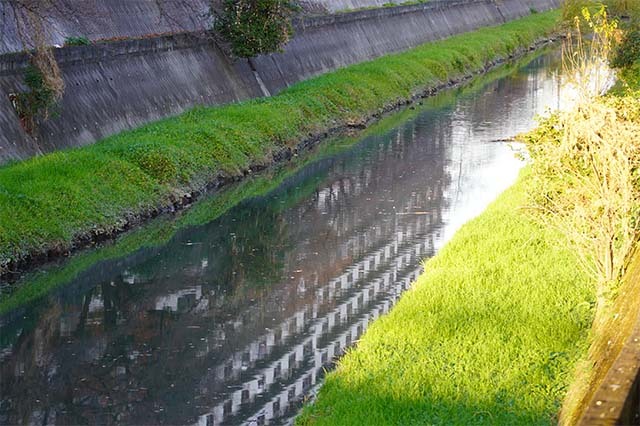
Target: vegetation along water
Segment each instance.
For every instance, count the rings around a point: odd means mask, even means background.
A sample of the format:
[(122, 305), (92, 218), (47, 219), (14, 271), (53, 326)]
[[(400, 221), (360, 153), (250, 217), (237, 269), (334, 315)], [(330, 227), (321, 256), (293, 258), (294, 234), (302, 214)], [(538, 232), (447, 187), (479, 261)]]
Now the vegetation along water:
[[(425, 272), (389, 315), (377, 321), (331, 373), (314, 404), (306, 408), (298, 424), (520, 424), (576, 424), (594, 392), (637, 323), (640, 301), (634, 276), (625, 274), (638, 240), (639, 183), (637, 173), (640, 148), (640, 94), (637, 87), (640, 57), (637, 53), (637, 9), (624, 9), (632, 15), (618, 27), (598, 4), (569, 1), (563, 11), (572, 21), (576, 13), (582, 27), (595, 32), (590, 43), (567, 46), (565, 65), (577, 99), (573, 107), (541, 120), (539, 128), (523, 137), (532, 156), (531, 163), (513, 186), (479, 217), (466, 224), (445, 248), (425, 264)], [(602, 96), (603, 82), (600, 65), (612, 57), (620, 79), (609, 95)]]

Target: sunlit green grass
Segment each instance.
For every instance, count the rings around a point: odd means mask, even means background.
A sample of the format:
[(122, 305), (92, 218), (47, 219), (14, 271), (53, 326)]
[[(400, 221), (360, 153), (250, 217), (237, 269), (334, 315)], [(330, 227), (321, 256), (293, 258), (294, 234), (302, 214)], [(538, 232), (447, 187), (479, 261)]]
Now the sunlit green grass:
[(505, 57), (553, 31), (559, 13), (551, 12), (535, 15), (497, 27), (483, 29), (419, 47), (413, 50), (353, 66), (295, 85), (276, 96), (222, 107), (196, 108), (177, 117), (161, 121), (105, 139), (91, 146), (47, 155), (0, 168), (0, 271), (11, 261), (53, 248), (68, 249), (78, 237), (91, 232), (110, 232), (123, 226), (125, 219), (169, 204), (187, 192), (201, 188), (220, 174), (238, 175), (252, 164), (270, 163), (273, 154), (285, 147), (292, 147), (302, 138), (372, 115), (385, 107), (422, 90), (482, 69), (489, 61)]
[(305, 409), (297, 424), (306, 425), (414, 425), (437, 424), (478, 425), (553, 424), (565, 393), (576, 361), (586, 353), (594, 298), (591, 282), (580, 272), (576, 258), (563, 247), (560, 236), (534, 222), (521, 207), (526, 204), (525, 188), (527, 176), (526, 171), (518, 183), (506, 192), (480, 216), (466, 224), (438, 254), (426, 263), (426, 271), (388, 314), (375, 322), (351, 351), (340, 362), (337, 370), (329, 374), (316, 402)]

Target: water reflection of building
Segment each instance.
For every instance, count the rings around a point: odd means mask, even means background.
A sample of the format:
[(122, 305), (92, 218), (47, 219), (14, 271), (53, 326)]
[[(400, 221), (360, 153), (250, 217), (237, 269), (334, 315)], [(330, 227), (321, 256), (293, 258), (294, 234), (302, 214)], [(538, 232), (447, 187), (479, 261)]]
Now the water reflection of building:
[[(78, 287), (91, 288), (70, 302), (53, 299), (48, 307), (41, 307), (34, 328), (25, 327), (2, 363), (2, 421), (25, 423), (167, 423), (241, 421), (244, 416), (274, 416), (287, 411), (289, 404), (317, 382), (320, 366), (325, 366), (364, 331), (368, 319), (387, 311), (399, 293), (396, 284), (408, 285), (406, 274), (432, 251), (431, 235), (441, 222), (439, 203), (444, 182), (442, 147), (426, 147), (412, 137), (412, 130), (402, 129), (388, 139), (375, 141), (357, 153), (311, 167), (293, 178), (282, 192), (268, 198), (252, 201), (207, 226), (182, 232), (168, 246), (139, 261), (114, 270), (111, 277), (103, 272), (97, 286), (84, 283)], [(413, 157), (416, 169), (421, 156), (432, 169), (432, 183), (417, 190), (427, 179), (404, 173), (407, 157)], [(319, 175), (322, 183), (305, 198), (296, 199), (296, 193)], [(395, 211), (410, 213), (419, 207), (419, 214), (395, 215)]]
[[(323, 368), (364, 332), (370, 320), (386, 312), (419, 272), (420, 260), (432, 254), (451, 215), (450, 204), (455, 202), (455, 192), (473, 187), (478, 170), (496, 167), (495, 150), (463, 143), (466, 136), (481, 134), (472, 117), (498, 121), (469, 102), (452, 111), (435, 111), (408, 122), (385, 137), (376, 137), (348, 154), (312, 163), (268, 197), (248, 201), (212, 223), (180, 231), (165, 247), (143, 250), (123, 260), (96, 267), (54, 297), (2, 328), (14, 336), (1, 352), (0, 423), (81, 424), (85, 423), (174, 424), (268, 423), (281, 415), (286, 417), (321, 377)], [(506, 100), (498, 90), (493, 100), (480, 103), (495, 105)]]
[[(314, 317), (315, 308), (311, 314), (312, 320), (302, 340), (282, 356), (270, 362), (266, 367), (254, 372), (251, 379), (246, 381), (225, 400), (200, 417), (198, 425), (220, 424), (252, 406), (257, 406), (258, 411), (244, 420), (260, 424), (286, 414), (291, 405), (297, 404), (321, 376), (325, 368), (329, 368), (334, 359), (359, 338), (371, 321), (388, 312), (402, 292), (408, 288), (422, 270), (414, 267), (421, 256), (431, 256), (433, 248), (431, 241), (404, 248), (401, 253), (394, 253), (393, 259), (386, 259), (385, 254), (390, 252), (385, 249), (375, 253), (361, 263), (363, 268), (356, 267), (359, 278), (350, 279), (346, 275), (334, 280), (328, 286), (317, 293), (318, 299), (340, 295), (344, 302), (322, 317)], [(250, 347), (239, 358), (247, 360), (251, 364), (268, 357), (270, 351), (260, 352)], [(266, 345), (256, 346), (269, 348), (268, 342), (273, 342), (276, 348), (275, 332), (266, 336)], [(217, 371), (216, 379), (223, 380), (230, 371), (223, 368)], [(302, 331), (304, 321), (295, 321), (297, 331)], [(381, 274), (376, 260), (387, 266)], [(296, 319), (305, 318), (306, 311), (296, 314)], [(247, 367), (243, 364), (237, 364), (242, 369)], [(285, 324), (285, 330), (290, 326)]]

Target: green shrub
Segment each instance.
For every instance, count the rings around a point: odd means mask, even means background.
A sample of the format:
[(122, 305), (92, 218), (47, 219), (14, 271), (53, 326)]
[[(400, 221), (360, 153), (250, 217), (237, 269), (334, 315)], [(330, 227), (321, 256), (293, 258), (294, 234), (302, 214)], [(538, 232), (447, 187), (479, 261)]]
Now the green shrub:
[(91, 43), (89, 39), (87, 37), (83, 36), (70, 36), (65, 38), (64, 45), (67, 46), (77, 46), (90, 45)]
[(629, 31), (625, 33), (622, 40), (616, 48), (612, 59), (611, 60), (611, 65), (615, 68), (627, 68), (640, 59), (640, 29), (634, 29), (636, 30)]
[(603, 3), (607, 6), (610, 13), (615, 16), (619, 16), (629, 18), (632, 20), (637, 20), (640, 16), (640, 1), (636, 0), (607, 0)]
[(25, 71), (24, 83), (28, 87), (28, 91), (18, 93), (13, 95), (12, 99), (17, 113), (25, 130), (30, 133), (34, 130), (36, 122), (39, 118), (47, 119), (51, 109), (56, 103), (56, 98), (55, 91), (46, 84), (45, 79), (41, 71), (31, 64)]
[(292, 36), (293, 31), (290, 18), (297, 7), (291, 0), (223, 0), (223, 11), (216, 16), (214, 28), (231, 46), (231, 51), (236, 57), (251, 58), (258, 55), (280, 51)]

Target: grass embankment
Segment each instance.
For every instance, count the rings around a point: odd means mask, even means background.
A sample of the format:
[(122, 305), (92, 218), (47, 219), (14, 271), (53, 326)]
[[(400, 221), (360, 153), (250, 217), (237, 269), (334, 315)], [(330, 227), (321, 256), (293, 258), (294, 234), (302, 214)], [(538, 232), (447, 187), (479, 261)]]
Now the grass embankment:
[(305, 425), (416, 424), (548, 424), (554, 421), (569, 382), (573, 365), (586, 351), (594, 296), (589, 280), (579, 272), (577, 258), (560, 243), (560, 235), (533, 221), (521, 207), (526, 204), (527, 171), (517, 184), (504, 193), (482, 215), (463, 226), (449, 243), (433, 258), (426, 263), (425, 272), (388, 315), (374, 322), (355, 348), (341, 360), (336, 371), (329, 374), (316, 402), (305, 409), (297, 424)]
[(239, 176), (252, 165), (271, 164), (274, 154), (293, 147), (310, 135), (321, 135), (330, 129), (360, 122), (416, 94), (483, 69), (488, 63), (508, 56), (553, 32), (559, 13), (550, 12), (424, 45), (415, 49), (346, 68), (296, 85), (274, 97), (221, 107), (197, 108), (181, 115), (108, 138), (88, 147), (50, 154), (0, 168), (0, 273), (5, 272), (9, 265), (34, 255), (71, 249), (77, 241), (122, 230), (129, 222), (177, 202), (187, 194), (199, 190), (220, 176)]
[[(10, 311), (47, 295), (51, 290), (71, 282), (82, 273), (98, 263), (125, 257), (139, 250), (151, 247), (157, 247), (168, 243), (179, 230), (208, 223), (224, 214), (245, 200), (268, 195), (288, 178), (308, 165), (345, 150), (356, 142), (356, 138), (343, 138), (332, 140), (307, 157), (301, 158), (297, 161), (248, 178), (220, 192), (198, 202), (191, 208), (176, 215), (168, 215), (162, 216), (129, 232), (97, 249), (77, 253), (71, 257), (62, 265), (55, 265), (26, 275), (13, 286), (13, 292), (0, 294), (0, 316)], [(363, 132), (362, 138), (379, 131), (388, 130), (390, 125), (387, 121), (397, 124), (397, 117), (389, 117)], [(285, 209), (307, 194), (303, 191), (296, 191), (293, 201), (277, 204), (279, 209)]]

